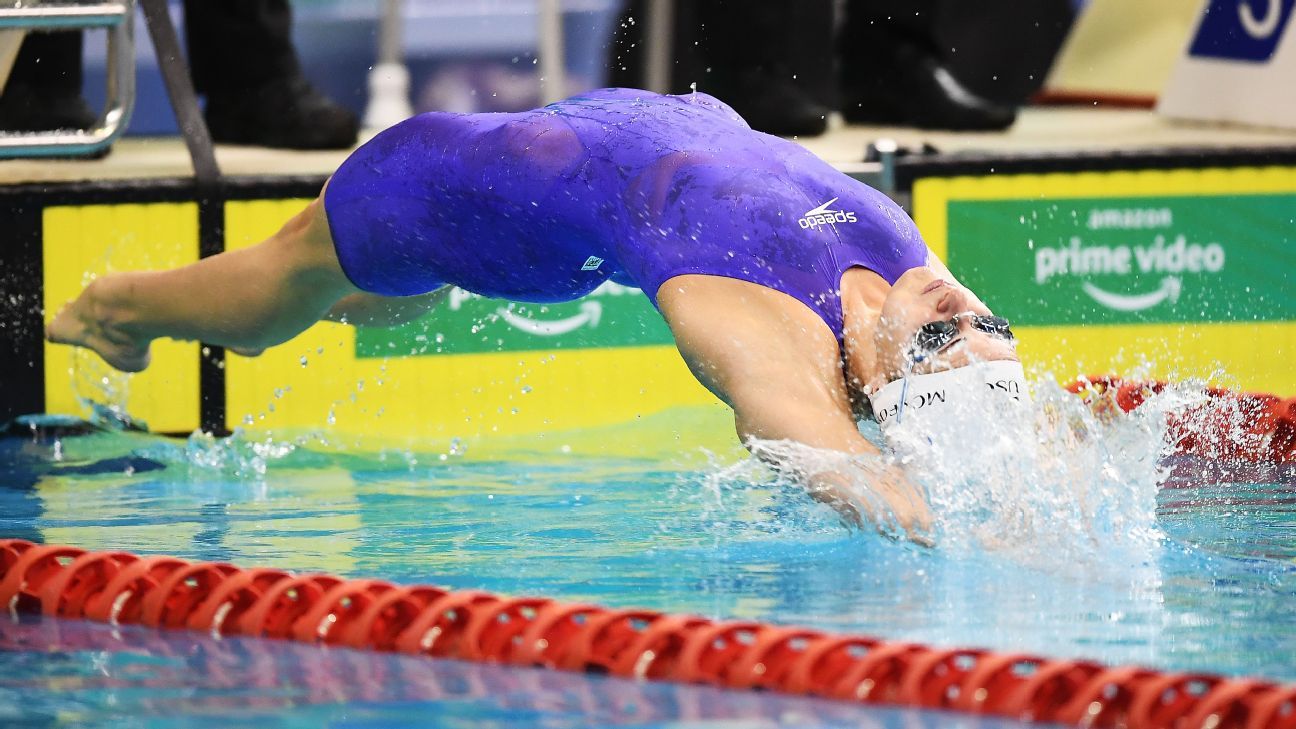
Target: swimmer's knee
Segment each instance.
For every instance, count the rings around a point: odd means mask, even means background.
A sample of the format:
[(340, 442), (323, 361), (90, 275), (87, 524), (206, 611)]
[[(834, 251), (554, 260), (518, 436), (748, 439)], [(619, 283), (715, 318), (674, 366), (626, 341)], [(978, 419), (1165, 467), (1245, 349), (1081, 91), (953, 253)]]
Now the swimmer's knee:
[(324, 208), (323, 197), (314, 200), (284, 224), (269, 242), (273, 247), (275, 263), (286, 276), (308, 289), (319, 287), (319, 294), (332, 294), (339, 298), (356, 290), (346, 277), (337, 256)]

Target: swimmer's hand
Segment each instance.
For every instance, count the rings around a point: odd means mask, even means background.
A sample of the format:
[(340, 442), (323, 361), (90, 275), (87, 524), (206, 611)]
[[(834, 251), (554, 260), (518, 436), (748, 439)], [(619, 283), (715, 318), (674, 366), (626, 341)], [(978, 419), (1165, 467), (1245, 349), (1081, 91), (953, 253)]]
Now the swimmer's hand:
[(924, 493), (898, 466), (890, 465), (876, 469), (859, 469), (860, 473), (847, 474), (840, 471), (816, 474), (810, 478), (810, 492), (815, 498), (827, 503), (839, 512), (847, 525), (863, 529), (870, 526), (886, 536), (897, 538), (902, 535), (916, 544), (927, 547), (935, 546), (932, 535), (933, 517)]

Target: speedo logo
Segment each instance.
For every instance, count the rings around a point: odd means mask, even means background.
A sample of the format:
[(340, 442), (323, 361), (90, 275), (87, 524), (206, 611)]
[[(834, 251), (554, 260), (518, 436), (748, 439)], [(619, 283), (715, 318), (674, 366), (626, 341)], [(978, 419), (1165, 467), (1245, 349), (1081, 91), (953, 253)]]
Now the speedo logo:
[(827, 225), (834, 225), (838, 223), (853, 223), (858, 221), (854, 212), (835, 210), (830, 207), (840, 198), (835, 197), (827, 202), (805, 213), (799, 220), (799, 224), (802, 229), (812, 230)]

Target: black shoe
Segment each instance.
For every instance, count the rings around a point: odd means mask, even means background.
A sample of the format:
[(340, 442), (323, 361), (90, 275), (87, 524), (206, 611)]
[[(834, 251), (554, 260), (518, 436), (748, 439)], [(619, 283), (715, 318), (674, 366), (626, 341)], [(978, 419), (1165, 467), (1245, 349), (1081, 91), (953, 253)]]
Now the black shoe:
[(10, 86), (0, 97), (0, 130), (12, 132), (36, 132), (58, 130), (86, 130), (94, 126), (98, 119), (79, 94), (43, 93), (26, 86)]
[(813, 99), (810, 94), (785, 79), (771, 77), (765, 73), (750, 72), (739, 74), (732, 90), (717, 92), (718, 98), (732, 106), (754, 130), (781, 136), (815, 136), (823, 133), (827, 127), (827, 117), (831, 110)]
[(978, 96), (960, 82), (933, 57), (897, 49), (897, 55), (892, 63), (871, 65), (873, 76), (865, 82), (846, 83), (843, 94), (844, 102), (842, 112), (848, 122), (861, 124), (907, 126), (929, 129), (965, 131), (988, 131), (1005, 129), (1014, 123), (1017, 113), (1015, 108), (1000, 105)]
[(348, 149), (356, 144), (359, 124), (355, 114), (323, 95), (301, 77), (273, 80), (253, 89), (237, 89), (208, 92), (204, 115), (214, 142), (291, 149)]
[[(99, 118), (78, 94), (37, 92), (23, 85), (7, 87), (0, 99), (0, 132), (43, 132), (73, 130), (85, 131), (94, 127)], [(43, 155), (47, 159), (102, 159), (111, 152), (111, 145), (89, 153)]]

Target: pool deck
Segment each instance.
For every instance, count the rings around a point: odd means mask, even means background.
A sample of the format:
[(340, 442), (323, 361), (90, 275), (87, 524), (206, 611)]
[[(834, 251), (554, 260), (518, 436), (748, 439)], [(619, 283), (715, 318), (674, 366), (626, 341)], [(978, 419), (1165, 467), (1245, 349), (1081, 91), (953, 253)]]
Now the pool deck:
[[(865, 154), (869, 144), (880, 139), (893, 139), (902, 150), (921, 150), (926, 144), (944, 157), (978, 156), (1005, 159), (1045, 156), (1164, 154), (1186, 149), (1201, 152), (1246, 150), (1259, 160), (1269, 151), (1286, 161), (1296, 154), (1296, 131), (1174, 121), (1143, 109), (1054, 107), (1026, 108), (1015, 125), (1004, 132), (976, 133), (933, 132), (903, 128), (851, 126), (835, 121), (828, 134), (797, 140), (820, 157), (847, 172), (866, 172)], [(0, 184), (48, 183), (189, 177), (193, 173), (185, 147), (179, 138), (131, 138), (120, 140), (110, 155), (100, 160), (63, 160), (33, 159), (0, 161)], [(225, 176), (322, 176), (333, 172), (349, 151), (302, 152), (251, 147), (217, 146), (217, 159)]]

